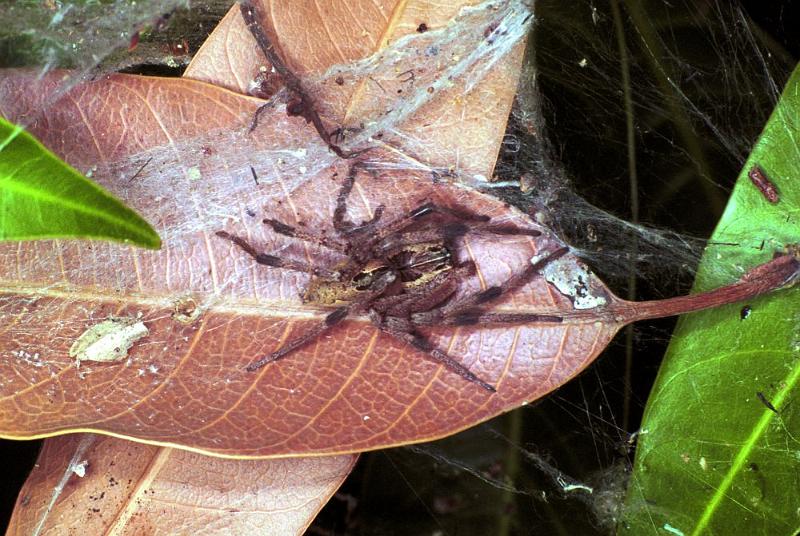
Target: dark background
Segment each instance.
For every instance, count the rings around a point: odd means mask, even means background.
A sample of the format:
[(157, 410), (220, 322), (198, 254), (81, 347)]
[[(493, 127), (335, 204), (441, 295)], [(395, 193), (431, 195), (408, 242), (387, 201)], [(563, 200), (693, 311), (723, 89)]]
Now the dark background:
[[(675, 320), (637, 325), (630, 343), (623, 332), (584, 374), (541, 401), (434, 444), (364, 454), (354, 472), (309, 529), (310, 534), (336, 535), (495, 534), (609, 534), (615, 507), (622, 498), (635, 444), (628, 435), (636, 430)], [(736, 30), (728, 2), (641, 2), (651, 26), (681, 63), (663, 63), (689, 81), (684, 95), (724, 126), (723, 133), (736, 149), (724, 148), (718, 137), (689, 114), (693, 142), (681, 137), (679, 119), (662, 103), (671, 97), (659, 90), (642, 51), (635, 19), (621, 4), (634, 93), (641, 221), (695, 237), (709, 236), (750, 146), (755, 141), (774, 104), (775, 95), (768, 90), (762, 69), (744, 47), (739, 56), (706, 45), (710, 34)], [(626, 296), (630, 275), (608, 253), (623, 255), (630, 241), (616, 236), (613, 226), (592, 245), (585, 238), (592, 214), (576, 213), (573, 193), (620, 218), (630, 218), (631, 201), (627, 170), (626, 126), (612, 13), (608, 2), (539, 0), (535, 7), (537, 26), (528, 50), (528, 66), (536, 65), (547, 141), (531, 136), (526, 121), (531, 101), (520, 100), (508, 130), (509, 146), (523, 149), (503, 151), (497, 173), (511, 178), (529, 170), (543, 174), (550, 183), (569, 186), (555, 221), (571, 242), (587, 249), (587, 260), (620, 296)], [(795, 1), (741, 3), (760, 50), (772, 52), (769, 77), (780, 89), (800, 54), (797, 30), (800, 13)], [(19, 489), (34, 463), (41, 442), (0, 441), (0, 459), (5, 460), (0, 496), (0, 530), (4, 530)], [(638, 265), (636, 299), (653, 299), (686, 292), (691, 285), (691, 273), (681, 266), (683, 255), (665, 252), (659, 266)], [(572, 496), (562, 497), (548, 473), (556, 470), (596, 489), (591, 502)], [(734, 87), (715, 74), (715, 69), (737, 69), (736, 80), (751, 80), (746, 87)], [(625, 351), (632, 344), (631, 392), (625, 392)], [(706, 166), (687, 156), (686, 142), (701, 148)], [(181, 71), (155, 66), (146, 71), (178, 76)], [(194, 33), (187, 36), (194, 51), (205, 36)], [(529, 199), (505, 192), (524, 208)], [(175, 29), (166, 28), (164, 39), (175, 39)], [(599, 24), (587, 15), (595, 7)], [(590, 68), (578, 66), (584, 56)]]

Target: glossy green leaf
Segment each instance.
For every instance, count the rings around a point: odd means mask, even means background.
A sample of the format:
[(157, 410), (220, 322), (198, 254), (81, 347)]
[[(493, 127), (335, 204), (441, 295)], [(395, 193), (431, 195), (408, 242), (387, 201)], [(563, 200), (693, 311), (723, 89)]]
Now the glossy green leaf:
[[(800, 289), (794, 287), (751, 301), (681, 318), (647, 405), (623, 517), (619, 527), (619, 534), (646, 535), (747, 535), (794, 536), (800, 529)], [(717, 245), (707, 250), (698, 272), (695, 291), (711, 288), (737, 278), (728, 268), (745, 269), (769, 259), (775, 251), (800, 241), (800, 148), (800, 68), (796, 69), (742, 172), (724, 214), (711, 240)], [(772, 204), (747, 176), (756, 163), (763, 169), (779, 193), (779, 202)]]
[(160, 238), (147, 222), (117, 199), (62, 161), (21, 128), (0, 118), (0, 240), (19, 240), (69, 237), (103, 239), (132, 243), (149, 248), (160, 248)]

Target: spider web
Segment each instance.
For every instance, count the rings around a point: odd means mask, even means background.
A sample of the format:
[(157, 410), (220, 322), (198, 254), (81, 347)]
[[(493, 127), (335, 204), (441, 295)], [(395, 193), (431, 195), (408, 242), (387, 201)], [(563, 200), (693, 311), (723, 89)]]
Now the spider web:
[[(760, 28), (737, 2), (654, 2), (648, 6), (651, 22), (644, 24), (642, 14), (633, 9), (622, 22), (630, 68), (631, 101), (627, 110), (620, 80), (620, 55), (613, 12), (589, 0), (575, 0), (567, 10), (557, 0), (539, 0), (535, 5), (513, 0), (502, 3), (488, 1), (462, 11), (447, 28), (401, 39), (380, 54), (306, 78), (312, 95), (339, 78), (355, 79), (366, 73), (379, 80), (395, 80), (398, 73), (436, 61), (425, 50), (462, 57), (446, 71), (428, 69), (430, 75), (394, 101), (391, 112), (346, 138), (347, 147), (365, 146), (379, 133), (398, 140), (411, 152), (425, 149), (398, 125), (429, 102), (428, 86), (445, 87), (455, 79), (464, 80), (467, 93), (534, 27), (525, 71), (493, 180), (471, 174), (460, 175), (470, 186), (488, 189), (520, 206), (553, 229), (622, 294), (630, 290), (643, 299), (685, 292), (710, 230), (724, 206), (730, 186), (774, 104), (792, 63), (791, 57)], [(369, 485), (399, 477), (407, 483), (405, 496), (382, 501), (361, 495), (364, 525), (389, 528), (393, 519), (421, 518), (419, 531), (451, 533), (459, 523), (474, 523), (475, 533), (493, 532), (499, 522), (482, 505), (500, 502), (516, 510), (515, 526), (536, 526), (549, 531), (572, 513), (583, 519), (583, 529), (602, 532), (615, 523), (635, 442), (636, 421), (648, 389), (635, 392), (630, 417), (624, 422), (619, 348), (613, 348), (588, 373), (544, 401), (434, 445), (371, 455), (372, 475), (366, 469), (354, 480)], [(112, 4), (55, 2), (38, 6), (9, 3), (0, 7), (5, 26), (1, 35), (7, 66), (36, 66), (41, 76), (60, 66), (75, 69), (54, 94), (54, 99), (81, 81), (135, 63), (156, 71), (171, 71), (183, 64), (161, 45), (185, 37), (192, 42), (201, 42), (203, 32), (148, 31), (186, 1), (113, 2)], [(264, 184), (281, 184), (280, 197), (328, 167), (334, 159), (321, 141), (298, 140), (278, 150), (264, 150), (252, 157), (265, 163), (258, 180)], [(132, 200), (141, 195), (172, 196), (176, 205), (195, 207), (204, 199), (188, 181), (164, 185), (156, 170), (171, 159), (155, 149), (125, 160), (81, 169), (89, 175), (108, 176), (117, 167), (143, 166), (143, 172), (121, 197)], [(202, 216), (236, 217), (223, 202), (176, 214), (166, 241), (200, 230), (213, 230), (215, 222)], [(226, 172), (237, 180), (227, 181), (212, 198), (221, 200), (252, 188), (250, 162), (222, 155), (204, 173)], [(625, 121), (629, 108), (635, 111), (639, 189), (636, 202), (629, 192)], [(633, 342), (636, 355), (655, 353), (669, 339), (669, 321), (639, 328)], [(241, 143), (241, 133), (219, 132), (181, 143), (175, 150), (190, 153), (212, 146)], [(420, 160), (375, 163), (392, 170), (443, 171)], [(771, 239), (755, 232), (736, 241), (731, 247), (753, 247)], [(421, 513), (381, 509), (377, 503), (397, 505), (405, 500), (421, 506)], [(633, 373), (646, 384), (657, 368), (652, 360)], [(126, 52), (137, 30), (144, 36), (135, 62)], [(485, 46), (485, 30), (493, 26), (497, 38)], [(274, 106), (286, 108), (286, 95), (275, 95)], [(191, 178), (199, 171), (189, 167), (175, 172)], [(91, 36), (76, 45), (74, 34)], [(734, 266), (719, 266), (720, 271), (735, 272)], [(226, 6), (210, 6), (221, 15)], [(100, 255), (97, 263), (114, 260)]]

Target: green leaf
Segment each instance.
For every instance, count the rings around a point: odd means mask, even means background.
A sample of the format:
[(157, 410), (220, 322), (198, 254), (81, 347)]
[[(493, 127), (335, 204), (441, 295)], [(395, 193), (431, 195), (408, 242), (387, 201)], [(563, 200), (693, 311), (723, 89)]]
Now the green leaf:
[(14, 125), (0, 117), (0, 240), (18, 240), (73, 237), (103, 239), (132, 243), (157, 250), (160, 246), (160, 238), (150, 225), (135, 212), (57, 157), (19, 126)]
[[(746, 303), (681, 317), (650, 397), (641, 430), (634, 468), (619, 534), (747, 535), (794, 536), (800, 529), (800, 289), (794, 287)], [(716, 244), (707, 250), (698, 272), (695, 292), (727, 283), (738, 276), (723, 269), (732, 266), (743, 270), (768, 260), (775, 251), (800, 241), (799, 207), (800, 201), (800, 65), (793, 75), (740, 176), (724, 214), (711, 240)], [(780, 200), (772, 205), (747, 176), (756, 163), (763, 169), (779, 191)]]

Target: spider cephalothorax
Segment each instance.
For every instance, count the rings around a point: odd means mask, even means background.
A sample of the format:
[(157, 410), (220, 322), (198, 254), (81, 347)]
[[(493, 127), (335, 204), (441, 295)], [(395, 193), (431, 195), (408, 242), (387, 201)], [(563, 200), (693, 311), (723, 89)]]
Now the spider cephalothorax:
[(217, 235), (238, 245), (259, 263), (275, 268), (302, 271), (313, 276), (303, 294), (306, 303), (336, 307), (319, 324), (300, 337), (290, 341), (274, 352), (250, 364), (246, 369), (253, 371), (309, 343), (353, 313), (366, 313), (377, 328), (406, 342), (464, 378), (494, 393), (494, 388), (434, 345), (418, 330), (419, 326), (485, 324), (505, 324), (535, 322), (561, 322), (561, 317), (549, 315), (486, 312), (483, 306), (531, 280), (546, 264), (566, 253), (568, 248), (561, 248), (514, 274), (502, 284), (460, 297), (455, 297), (461, 281), (476, 272), (473, 262), (457, 262), (457, 240), (469, 232), (509, 235), (539, 236), (541, 231), (513, 226), (492, 224), (491, 218), (462, 208), (458, 209), (427, 203), (394, 220), (382, 223), (383, 207), (378, 207), (372, 219), (357, 224), (346, 220), (347, 201), (362, 163), (355, 163), (351, 168), (339, 192), (332, 222), (337, 237), (313, 234), (273, 219), (263, 220), (277, 233), (322, 246), (345, 256), (346, 260), (330, 269), (259, 252), (244, 239), (221, 230)]

